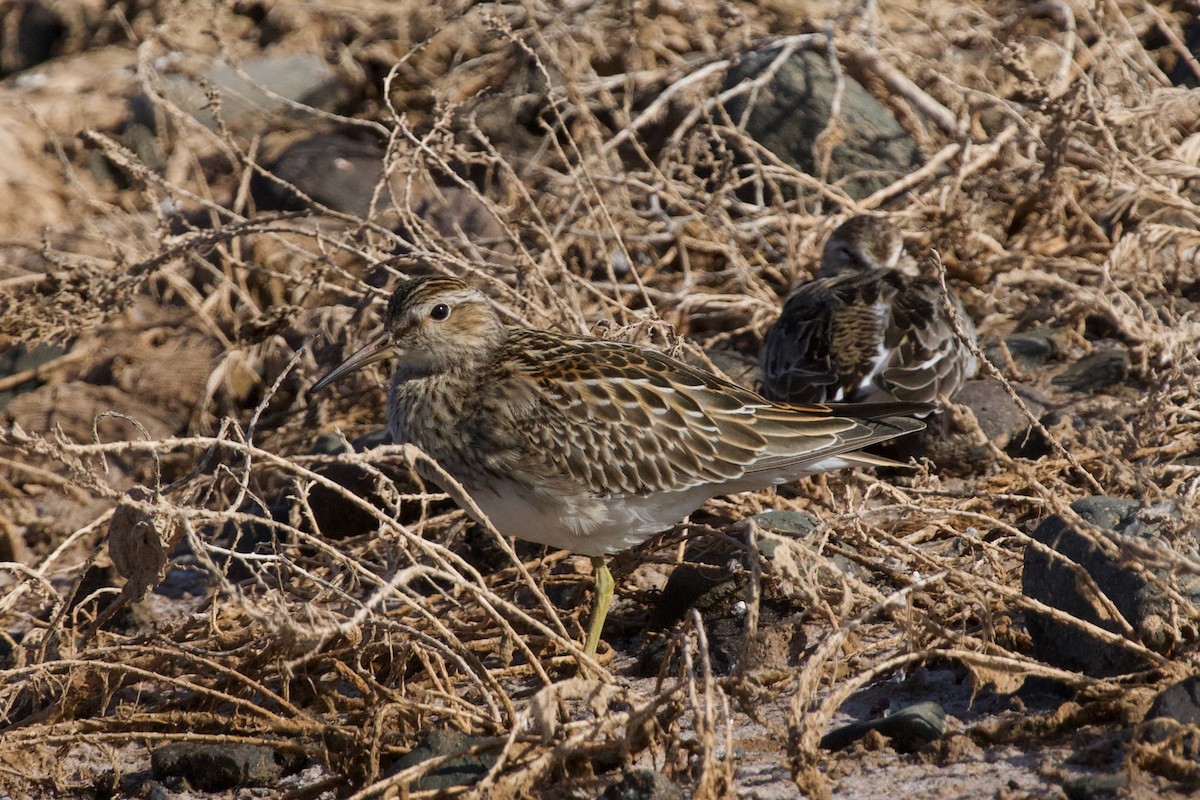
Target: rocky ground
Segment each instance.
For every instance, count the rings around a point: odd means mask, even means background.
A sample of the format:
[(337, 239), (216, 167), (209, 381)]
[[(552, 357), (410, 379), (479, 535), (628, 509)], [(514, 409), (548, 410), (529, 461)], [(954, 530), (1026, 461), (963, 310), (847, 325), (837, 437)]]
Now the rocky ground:
[[(1200, 392), (1200, 26), (1194, 1), (1079, 3), (606, 3), (212, 2), (23, 0), (0, 7), (0, 790), (0, 797), (479, 797), (1185, 797), (1199, 787)], [(619, 588), (596, 681), (573, 677), (591, 575), (587, 559), (493, 538), (415, 476), (413, 453), (382, 438), (383, 373), (367, 371), (317, 396), (308, 387), (371, 333), (389, 288), (400, 275), (462, 275), (495, 297), (510, 321), (655, 345), (753, 386), (761, 341), (791, 284), (809, 277), (825, 236), (850, 213), (883, 213), (905, 230), (908, 252), (928, 266), (935, 251), (979, 330), (983, 373), (920, 438), (890, 452), (914, 468), (824, 476), (778, 490), (715, 500), (674, 531), (613, 562)]]

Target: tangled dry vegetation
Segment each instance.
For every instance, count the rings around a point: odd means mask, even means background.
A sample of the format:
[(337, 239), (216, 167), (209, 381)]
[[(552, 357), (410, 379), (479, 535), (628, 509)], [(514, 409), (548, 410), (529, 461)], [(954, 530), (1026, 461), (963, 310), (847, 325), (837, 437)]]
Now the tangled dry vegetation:
[[(833, 17), (840, 4), (722, 2), (457, 4), (212, 2), (203, 13), (148, 0), (113, 5), (73, 33), (74, 57), (100, 53), (128, 71), (98, 71), (59, 96), (9, 84), (7, 114), (32, 121), (9, 136), (50, 181), (5, 201), (1, 318), (6, 346), (62, 345), (61, 355), (3, 384), (24, 385), (0, 431), (0, 522), (6, 550), (0, 569), (0, 782), (20, 794), (111, 792), (150, 745), (172, 740), (261, 742), (327, 765), (324, 788), (363, 798), (398, 792), (435, 761), (383, 777), (383, 770), (432, 728), (459, 728), (495, 761), (467, 795), (500, 797), (604, 787), (606, 768), (650, 763), (706, 798), (735, 793), (737, 726), (747, 717), (778, 735), (775, 759), (810, 793), (830, 791), (819, 740), (845, 698), (870, 682), (928, 662), (965, 666), (977, 685), (1011, 692), (1028, 676), (1051, 676), (1079, 689), (1080, 712), (985, 735), (1033, 746), (1082, 720), (1121, 720), (1156, 687), (1195, 671), (1196, 609), (1179, 604), (1175, 644), (1164, 653), (1112, 634), (1158, 667), (1125, 679), (1091, 679), (1037, 661), (1022, 623), (1021, 559), (1034, 523), (1090, 493), (1177, 504), (1182, 530), (1195, 529), (1200, 491), (1200, 314), (1200, 101), (1165, 78), (1166, 61), (1183, 61), (1179, 8), (1137, 1), (880, 5)], [(751, 569), (742, 657), (730, 675), (715, 674), (698, 612), (676, 625), (657, 680), (620, 680), (620, 656), (598, 682), (572, 680), (588, 583), (586, 561), (509, 544), (478, 530), (410, 468), (419, 454), (387, 445), (350, 453), (338, 445), (381, 426), (384, 397), (377, 372), (320, 397), (306, 393), (316, 376), (366, 338), (396, 277), (430, 270), (466, 277), (492, 295), (512, 323), (584, 331), (651, 344), (703, 363), (751, 362), (789, 284), (803, 277), (838, 218), (868, 210), (895, 217), (918, 255), (937, 251), (988, 344), (1037, 324), (1055, 327), (1066, 365), (1108, 339), (1132, 354), (1126, 381), (1096, 394), (1068, 394), (1011, 358), (999, 358), (995, 373), (1058, 412), (1037, 458), (992, 452), (994, 462), (966, 475), (942, 474), (934, 462), (891, 482), (856, 473), (712, 503), (690, 525), (643, 548), (618, 577), (619, 616), (636, 622), (654, 595), (636, 575), (680, 561), (685, 541), (734, 543)], [(722, 108), (722, 80), (739, 55), (772, 43), (829, 52), (891, 108), (920, 145), (926, 166), (865, 198), (853, 199), (836, 183), (802, 173), (759, 146)], [(266, 131), (201, 125), (162, 89), (176, 53), (246, 59), (266, 45), (325, 56), (351, 88), (340, 113), (297, 107)], [(312, 203), (310, 212), (256, 211), (249, 191), (263, 160), (295, 134), (334, 125), (387, 143), (386, 174), (367, 217)], [(768, 508), (806, 510), (822, 523), (785, 561), (761, 562), (737, 519)], [(793, 601), (814, 643), (789, 660), (758, 646), (759, 601), (767, 594)], [(153, 139), (134, 145), (123, 126), (124, 99), (140, 92), (156, 118)], [(1183, 539), (1137, 557), (1189, 574), (1200, 560)], [(826, 155), (843, 134), (835, 121), (819, 141)], [(1196, 780), (1196, 766), (1175, 761), (1174, 780)], [(853, 559), (861, 572), (831, 568), (835, 555)]]

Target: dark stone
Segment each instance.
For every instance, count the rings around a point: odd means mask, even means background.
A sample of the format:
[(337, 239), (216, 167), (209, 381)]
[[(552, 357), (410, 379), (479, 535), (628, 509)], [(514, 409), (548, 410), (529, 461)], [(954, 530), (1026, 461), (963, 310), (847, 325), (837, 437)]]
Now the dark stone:
[(1030, 675), (1024, 681), (1015, 694), (1027, 710), (1039, 710), (1046, 712), (1059, 708), (1063, 703), (1076, 697), (1077, 693), (1075, 687), (1061, 680), (1044, 676)]
[[(759, 553), (768, 561), (774, 561), (779, 547), (789, 539), (797, 539), (807, 537), (819, 524), (810, 516), (802, 511), (786, 510), (773, 510), (754, 515), (746, 520), (753, 520), (764, 533), (757, 538), (756, 542)], [(852, 575), (859, 573), (859, 566), (850, 559), (840, 554), (834, 554), (831, 560), (841, 572)]]
[[(220, 112), (223, 122), (231, 128), (267, 131), (274, 119), (294, 114), (287, 100), (332, 112), (345, 91), (343, 83), (322, 57), (306, 54), (248, 58), (239, 65), (250, 81), (245, 80), (228, 64), (216, 63), (198, 76), (178, 74), (166, 77), (163, 88), (164, 96), (190, 114), (203, 125), (215, 130), (217, 126), (207, 96), (206, 84), (220, 94)], [(133, 101), (134, 120), (148, 127), (154, 127), (152, 104), (148, 98), (140, 96)]]
[[(386, 427), (380, 428), (357, 437), (349, 441), (350, 449), (354, 452), (361, 452), (393, 443), (390, 433)], [(310, 452), (315, 455), (338, 455), (348, 452), (342, 437), (335, 434), (326, 432), (318, 435), (314, 441)]]
[(37, 0), (18, 0), (9, 5), (7, 10), (0, 12), (0, 38), (5, 44), (0, 49), (0, 77), (21, 72), (44, 62), (61, 53), (64, 39), (69, 31), (61, 14), (53, 8), (57, 3), (48, 3)]
[(247, 744), (178, 742), (168, 744), (154, 750), (151, 757), (152, 775), (159, 780), (174, 777), (183, 778), (192, 788), (203, 791), (223, 791), (237, 787), (254, 786), (271, 786), (284, 776), (298, 769), (303, 761), (302, 757), (267, 747)]
[[(0, 351), (0, 378), (6, 378), (41, 366), (61, 356), (65, 352), (62, 348), (50, 345), (36, 345), (30, 348), (23, 344), (17, 344), (16, 346)], [(31, 379), (8, 390), (0, 391), (0, 410), (6, 408), (12, 399), (21, 393), (33, 390), (43, 383), (35, 377)]]
[(11, 631), (0, 632), (0, 670), (11, 669), (15, 661), (15, 645), (20, 642), (24, 635), (19, 632)]
[[(1110, 600), (1149, 649), (1169, 655), (1181, 641), (1193, 641), (1197, 635), (1190, 613), (1182, 614), (1184, 627), (1178, 630), (1168, 624), (1179, 613), (1169, 597), (1119, 557), (1104, 553), (1090, 538), (1068, 526), (1060, 517), (1054, 516), (1043, 521), (1032, 534), (1034, 539), (1071, 559), (1083, 569)], [(1145, 659), (1117, 645), (1104, 642), (1077, 627), (1032, 610), (1025, 614), (1037, 659), (1099, 678), (1144, 669), (1151, 665)], [(1119, 626), (1082, 590), (1074, 569), (1030, 545), (1025, 552), (1022, 582), (1025, 595), (1107, 630), (1116, 632)], [(1162, 537), (1166, 529), (1179, 521), (1171, 506), (1163, 505), (1144, 508), (1137, 501), (1100, 496), (1078, 500), (1070, 506), (1082, 519), (1105, 530), (1148, 539)], [(1200, 599), (1200, 577), (1165, 574), (1159, 576), (1186, 598)]]
[[(336, 490), (317, 483), (309, 489), (308, 503), (320, 534), (333, 540), (340, 540), (372, 532), (378, 529), (379, 523), (375, 516)], [(377, 479), (367, 468), (355, 464), (341, 463), (315, 465), (313, 469), (316, 473), (346, 489), (348, 493), (367, 502), (389, 514), (393, 513), (386, 501), (378, 492)]]
[(662, 632), (677, 624), (694, 608), (699, 613), (705, 624), (712, 667), (715, 674), (726, 675), (732, 671), (742, 651), (745, 635), (745, 599), (750, 572), (738, 566), (737, 558), (732, 554), (710, 551), (702, 553), (691, 552), (688, 558), (702, 558), (707, 562), (717, 561), (721, 563), (684, 563), (672, 572), (647, 618), (645, 629), (647, 634), (638, 653), (638, 673), (642, 675), (657, 675), (668, 652), (668, 636)]
[[(753, 140), (807, 174), (817, 175), (817, 167), (812, 146), (829, 123), (836, 80), (823, 54), (810, 51), (794, 52), (756, 96), (744, 129)], [(841, 103), (841, 118), (845, 136), (833, 147), (828, 180), (839, 185), (856, 200), (890, 184), (921, 163), (916, 142), (903, 130), (891, 112), (854, 79), (846, 75)], [(723, 90), (754, 79), (778, 56), (778, 48), (746, 54), (730, 73)], [(727, 103), (727, 111), (736, 125), (743, 119), (750, 94), (741, 94)]]
[[(1170, 81), (1177, 86), (1194, 87), (1200, 86), (1200, 78), (1186, 61), (1178, 57), (1169, 74)], [(1200, 59), (1200, 18), (1195, 17), (1195, 11), (1191, 11), (1192, 16), (1182, 26), (1183, 41), (1184, 45), (1195, 58)]]
[(1156, 698), (1145, 716), (1145, 721), (1157, 718), (1170, 718), (1182, 724), (1200, 724), (1200, 675), (1194, 675), (1170, 686), (1162, 691)]
[[(340, 540), (376, 531), (380, 525), (375, 516), (332, 488), (317, 484), (309, 489), (308, 502), (321, 535)], [(381, 463), (376, 465), (374, 472), (358, 464), (338, 462), (313, 466), (313, 471), (347, 489), (351, 495), (367, 501), (391, 517), (397, 511), (380, 492), (382, 487), (378, 484), (378, 474), (381, 474), (402, 490), (411, 486), (410, 473), (406, 470)], [(356, 453), (391, 443), (390, 433), (384, 428), (359, 436), (349, 443)], [(312, 450), (314, 454), (337, 455), (345, 451), (339, 437), (323, 433), (315, 442)], [(401, 514), (401, 522), (413, 521), (415, 517)], [(417, 509), (401, 509), (412, 515), (420, 514)]]
[(140, 789), (144, 793), (147, 800), (174, 800), (174, 795), (167, 788), (157, 781), (149, 781)]
[[(483, 777), (496, 761), (496, 754), (464, 755), (451, 759), (408, 786), (409, 791), (425, 791), (447, 789), (452, 787), (470, 785)], [(480, 737), (469, 736), (453, 729), (433, 729), (413, 749), (396, 760), (385, 773), (384, 777), (389, 777), (430, 759), (462, 752), (483, 741)]]
[(969, 407), (974, 414), (984, 435), (994, 444), (1002, 450), (1027, 433), (1032, 423), (999, 381), (989, 379), (969, 380), (954, 398), (954, 402)]
[[(369, 214), (375, 190), (383, 176), (383, 164), (386, 151), (382, 143), (341, 133), (321, 133), (298, 141), (289, 146), (264, 168), (279, 180), (256, 174), (251, 179), (251, 194), (259, 210), (305, 210), (309, 204), (293, 189), (280, 183), (289, 184), (314, 201), (333, 210), (365, 217)], [(386, 186), (377, 201), (377, 208), (384, 207), (391, 201)]]
[[(791, 510), (774, 510), (756, 514), (746, 519), (753, 521), (762, 529), (790, 535), (799, 538), (805, 537), (817, 527), (816, 521), (810, 516), (804, 512)], [(771, 553), (761, 547), (760, 549), (767, 558), (771, 558)], [(770, 548), (773, 546), (763, 542), (766, 547)]]
[(650, 613), (646, 627), (651, 630), (662, 630), (683, 618), (690, 608), (696, 607), (703, 611), (716, 605), (720, 602), (735, 599), (742, 587), (735, 573), (721, 566), (682, 564), (671, 573)]
[(874, 730), (891, 740), (893, 747), (899, 752), (912, 752), (941, 737), (945, 731), (946, 710), (936, 702), (928, 701), (909, 706), (877, 720), (857, 722), (834, 730), (822, 737), (820, 744), (822, 748), (833, 751), (841, 750)]
[[(923, 457), (933, 461), (941, 472), (958, 475), (974, 474), (990, 467), (996, 461), (987, 442), (979, 441), (973, 430), (960, 422), (952, 412), (934, 413), (925, 419), (927, 428), (913, 435), (900, 437), (884, 444), (880, 451), (889, 457), (904, 461), (911, 457)], [(954, 404), (968, 408), (975, 417), (983, 434), (992, 445), (1011, 454), (1027, 445), (1031, 427), (1030, 420), (1000, 382), (992, 379), (973, 379), (966, 382), (952, 400)], [(1029, 398), (1024, 399), (1035, 415), (1041, 413), (1043, 407)]]
[(1180, 732), (1180, 724), (1166, 717), (1154, 717), (1144, 721), (1135, 729), (1134, 741), (1141, 744), (1157, 745), (1167, 742)]
[(170, 560), (172, 568), (167, 577), (181, 572), (182, 581), (166, 581), (154, 590), (156, 594), (176, 597), (195, 593), (202, 586), (208, 591), (213, 580), (209, 573), (209, 560), (223, 571), (227, 580), (237, 583), (260, 574), (261, 564), (253, 569), (237, 554), (263, 554), (273, 552), (277, 542), (278, 529), (268, 522), (272, 519), (278, 521), (287, 519), (287, 504), (276, 501), (270, 509), (264, 509), (257, 500), (249, 500), (238, 509), (239, 514), (262, 521), (230, 521), (202, 529), (201, 538), (205, 541), (232, 552), (213, 554), (203, 557), (197, 555), (186, 537), (181, 539)]
[[(1134, 747), (1154, 756), (1144, 764), (1147, 771), (1174, 778), (1181, 773), (1180, 765), (1187, 764), (1193, 772), (1200, 764), (1200, 675), (1194, 675), (1165, 688), (1155, 699), (1143, 721), (1134, 731)], [(1198, 785), (1194, 778), (1188, 781), (1194, 791)]]
[(686, 796), (682, 788), (658, 771), (645, 769), (627, 772), (618, 783), (608, 786), (601, 796), (601, 800), (683, 800)]
[(405, 167), (384, 180), (386, 149), (381, 141), (343, 132), (316, 133), (287, 146), (279, 155), (267, 162), (265, 168), (274, 178), (256, 173), (251, 179), (251, 194), (257, 208), (264, 210), (307, 210), (311, 204), (363, 218), (373, 217), (376, 222), (395, 231), (400, 239), (411, 242), (420, 240), (417, 233), (406, 228), (394, 205), (405, 202), (412, 214), (449, 240), (460, 242), (490, 265), (511, 265), (514, 251), (508, 228), (458, 175), (415, 173)]
[(1127, 794), (1129, 779), (1125, 773), (1109, 774), (1088, 774), (1069, 779), (1063, 783), (1063, 790), (1068, 800), (1104, 800), (1123, 796)]
[[(1011, 334), (1004, 338), (1004, 344), (1009, 354), (1018, 367), (1025, 369), (1037, 368), (1045, 365), (1058, 354), (1058, 348), (1052, 337), (1053, 331), (1048, 328), (1040, 327), (1029, 331)], [(1004, 359), (1000, 345), (994, 342), (983, 347), (985, 355), (993, 364), (1004, 365)]]
[(1124, 381), (1128, 376), (1131, 364), (1129, 352), (1126, 348), (1119, 346), (1095, 352), (1074, 363), (1065, 371), (1052, 379), (1053, 384), (1073, 391), (1084, 392), (1100, 390)]
[(380, 428), (357, 437), (349, 441), (355, 452), (361, 452), (393, 443), (390, 431), (386, 427)]
[[(379, 528), (379, 523), (373, 515), (339, 493), (318, 483), (308, 491), (308, 503), (321, 535), (339, 540), (370, 533)], [(379, 493), (378, 477), (360, 464), (333, 463), (329, 464), (317, 464), (312, 471), (347, 489), (350, 493), (391, 515), (396, 512)], [(385, 427), (349, 442), (356, 453), (378, 446), (391, 443), (391, 436)], [(328, 456), (340, 455), (344, 450), (340, 438), (324, 433), (313, 446), (313, 452)], [(379, 470), (400, 486), (407, 486), (407, 473), (380, 466)]]
[[(761, 368), (757, 359), (753, 359), (737, 351), (715, 348), (706, 351), (706, 355), (715, 367), (723, 372), (733, 381), (741, 386), (752, 387), (760, 385), (761, 381)], [(702, 368), (706, 365), (696, 364)]]

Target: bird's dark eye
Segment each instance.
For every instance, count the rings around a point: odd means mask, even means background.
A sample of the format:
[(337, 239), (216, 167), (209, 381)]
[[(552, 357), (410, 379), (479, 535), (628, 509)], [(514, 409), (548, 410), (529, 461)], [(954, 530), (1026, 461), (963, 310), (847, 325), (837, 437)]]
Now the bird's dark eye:
[(436, 321), (443, 321), (449, 317), (451, 308), (447, 304), (439, 303), (432, 308), (430, 312), (430, 318)]

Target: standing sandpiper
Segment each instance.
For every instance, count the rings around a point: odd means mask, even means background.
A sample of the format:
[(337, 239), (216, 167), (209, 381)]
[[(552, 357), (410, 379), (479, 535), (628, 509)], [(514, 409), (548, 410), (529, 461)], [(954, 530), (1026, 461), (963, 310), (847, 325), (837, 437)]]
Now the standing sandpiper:
[[(828, 238), (816, 279), (795, 288), (766, 338), (762, 361), (762, 394), (772, 400), (797, 403), (906, 401), (933, 402), (941, 396), (951, 397), (978, 371), (975, 357), (957, 335), (941, 301), (940, 282), (927, 278), (913, 278), (896, 268), (904, 248), (897, 228), (880, 216), (859, 215), (843, 223)], [(975, 331), (957, 296), (950, 295), (971, 338)]]
[(854, 408), (851, 416), (836, 416), (830, 408), (781, 405), (658, 352), (623, 343), (504, 325), (486, 296), (460, 280), (433, 276), (401, 282), (390, 299), (382, 333), (315, 384), (313, 392), (374, 361), (396, 359), (387, 408), (388, 426), (395, 442), (415, 443), (463, 486), (471, 498), (500, 533), (590, 556), (597, 581), (584, 652), (594, 656), (614, 587), (604, 556), (629, 548), (670, 527), (714, 496), (763, 488), (826, 470), (886, 461), (854, 451), (862, 447), (921, 429), (924, 424), (904, 415), (929, 410), (922, 404), (893, 403)]

